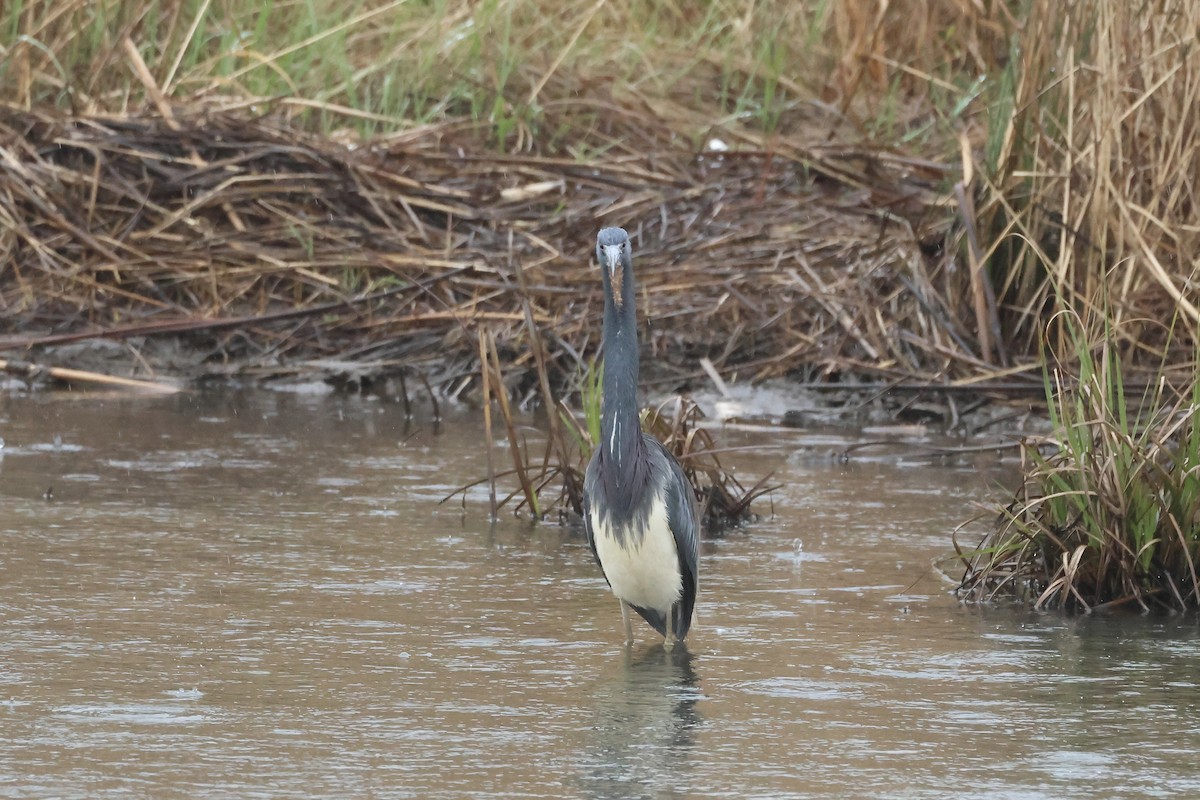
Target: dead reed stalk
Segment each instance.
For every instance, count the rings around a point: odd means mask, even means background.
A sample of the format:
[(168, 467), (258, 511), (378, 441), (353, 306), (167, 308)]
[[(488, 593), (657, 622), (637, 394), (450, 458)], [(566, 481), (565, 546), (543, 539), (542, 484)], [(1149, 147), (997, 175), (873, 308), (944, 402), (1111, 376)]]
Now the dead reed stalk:
[[(976, 172), (983, 184), (979, 228), (984, 231), (991, 276), (1002, 302), (1002, 323), (1017, 351), (1035, 350), (1047, 311), (1067, 306), (1089, 319), (1109, 319), (1130, 364), (1161, 364), (1165, 342), (1159, 327), (1137, 321), (1170, 320), (1177, 309), (1182, 315), (1171, 342), (1182, 357), (1167, 360), (1186, 363), (1200, 325), (1193, 289), (1200, 272), (1200, 228), (1195, 222), (1200, 203), (1200, 58), (1200, 5), (1190, 0), (1159, 0), (1136, 7), (1115, 0), (1067, 6), (1046, 0), (1034, 0), (1023, 35), (1015, 42), (991, 123), (989, 141)], [(1073, 349), (1062, 327), (1054, 327), (1049, 342), (1064, 357)]]
[[(537, 520), (553, 512), (581, 515), (584, 473), (596, 443), (591, 430), (599, 425), (599, 381), (593, 376), (584, 380), (583, 403), (586, 420), (582, 425), (562, 401), (546, 405), (562, 409), (561, 423), (570, 427), (568, 432), (559, 425), (547, 426), (544, 455), (538, 467), (529, 442), (520, 442), (511, 408), (503, 391), (491, 392), (491, 386), (504, 384), (492, 336), (480, 333), (480, 346), (484, 372), (482, 380), (485, 401), (484, 420), (487, 430), (488, 476), (458, 489), (442, 501), (446, 502), (487, 480), (493, 513), (519, 496), (520, 500), (512, 507), (515, 514), (525, 509)], [(695, 403), (680, 397), (670, 403), (674, 413), (667, 415), (662, 406), (643, 411), (642, 429), (659, 439), (679, 460), (699, 504), (705, 528), (712, 533), (752, 518), (751, 502), (777, 487), (769, 485), (769, 474), (747, 489), (720, 462), (720, 452), (708, 431), (697, 425), (703, 414)], [(514, 469), (497, 475), (492, 468), (491, 398), (494, 394), (507, 434)], [(515, 477), (519, 486), (497, 503), (497, 480)]]

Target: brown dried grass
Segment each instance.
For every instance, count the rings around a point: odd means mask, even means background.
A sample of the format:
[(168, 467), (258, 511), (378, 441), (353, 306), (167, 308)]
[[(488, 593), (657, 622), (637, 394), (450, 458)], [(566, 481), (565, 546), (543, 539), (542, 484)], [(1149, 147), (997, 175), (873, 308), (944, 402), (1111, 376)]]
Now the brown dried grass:
[(595, 350), (601, 298), (589, 257), (596, 226), (623, 223), (634, 234), (652, 364), (694, 373), (695, 358), (710, 356), (719, 368), (755, 379), (802, 369), (828, 373), (848, 368), (930, 377), (975, 363), (950, 315), (943, 313), (909, 221), (885, 207), (901, 199), (916, 216), (936, 211), (937, 166), (845, 147), (792, 144), (769, 151), (698, 155), (640, 109), (617, 106), (601, 136), (609, 149), (600, 161), (486, 152), (461, 122), (433, 126), (362, 145), (343, 144), (246, 114), (245, 107), (177, 109), (167, 120), (157, 115), (77, 118), (46, 112), (0, 110), (0, 306), (5, 322), (0, 347), (19, 348), (96, 336), (123, 337), (182, 332), (209, 349), (208, 371), (275, 375), (317, 360), (382, 371), (429, 362), (475, 362), (479, 326), (495, 331), (509, 375), (533, 365), (529, 331), (542, 338), (548, 372), (557, 378), (576, 372), (578, 355)]
[[(1075, 310), (1089, 329), (1104, 323), (1120, 338), (1122, 355), (1132, 364), (1188, 365), (1200, 322), (1195, 290), (1200, 273), (1200, 96), (1200, 5), (1190, 0), (1160, 0), (1135, 6), (1115, 1), (1066, 6), (1046, 0), (1034, 0), (1007, 75), (1012, 91), (1001, 98), (1000, 109), (1011, 108), (1011, 114), (993, 114), (990, 144), (980, 161), (982, 254), (1001, 302), (999, 323), (1016, 353), (1035, 350), (1049, 312), (1064, 307)], [(1072, 355), (1072, 342), (1061, 324), (1051, 328), (1050, 344), (1065, 361)], [(1182, 314), (1168, 354), (1160, 323), (1171, 320), (1177, 310)]]

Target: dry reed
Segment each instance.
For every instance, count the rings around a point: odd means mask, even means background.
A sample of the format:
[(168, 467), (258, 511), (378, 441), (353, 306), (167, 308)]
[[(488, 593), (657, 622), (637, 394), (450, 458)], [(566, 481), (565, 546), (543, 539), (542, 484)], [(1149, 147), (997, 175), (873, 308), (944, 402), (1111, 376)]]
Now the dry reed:
[[(1200, 41), (1200, 5), (1190, 0), (1159, 0), (1138, 6), (1112, 1), (1066, 6), (1046, 0), (1035, 0), (1006, 72), (986, 147), (979, 155), (977, 174), (983, 192), (978, 221), (986, 250), (980, 254), (1000, 300), (999, 317), (1011, 348), (1021, 353), (1036, 350), (1047, 314), (1063, 306), (1075, 310), (1087, 323), (1107, 319), (1126, 359), (1134, 365), (1162, 365), (1165, 342), (1158, 324), (1183, 313), (1171, 341), (1168, 367), (1185, 366), (1184, 382), (1190, 381), (1190, 355), (1200, 323), (1194, 291), (1200, 272), (1200, 114)], [(1071, 338), (1058, 324), (1050, 329), (1049, 343), (1064, 360), (1072, 354)]]
[[(972, 263), (973, 273), (995, 282), (996, 304), (989, 312), (1017, 351), (1043, 348), (1056, 369), (1047, 380), (1047, 401), (1055, 429), (1053, 442), (1027, 444), (1020, 487), (994, 532), (977, 549), (961, 553), (965, 569), (959, 593), (972, 601), (1014, 596), (1041, 606), (1091, 611), (1100, 608), (1193, 608), (1200, 604), (1196, 565), (1200, 535), (1196, 467), (1200, 445), (1200, 368), (1196, 356), (1200, 327), (1195, 288), (1200, 275), (1200, 114), (1200, 5), (1188, 0), (1159, 0), (1134, 7), (1112, 0), (1072, 7), (1036, 0), (1006, 76), (1001, 111), (993, 115), (989, 145), (979, 160), (984, 190), (977, 223), (986, 247)], [(1149, 374), (1144, 396), (1136, 403), (1129, 375), (1134, 368)], [(1004, 359), (998, 348), (982, 354), (989, 360)]]

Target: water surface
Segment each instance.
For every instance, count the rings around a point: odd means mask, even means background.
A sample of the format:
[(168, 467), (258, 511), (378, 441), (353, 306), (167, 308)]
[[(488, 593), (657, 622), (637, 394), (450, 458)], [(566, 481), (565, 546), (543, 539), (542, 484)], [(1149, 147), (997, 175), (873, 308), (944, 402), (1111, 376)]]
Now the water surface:
[(949, 533), (1012, 474), (994, 455), (937, 463), (904, 451), (864, 451), (847, 463), (828, 455), (856, 437), (839, 431), (725, 432), (721, 443), (761, 449), (731, 459), (751, 480), (773, 469), (784, 487), (759, 504), (763, 520), (704, 543), (699, 621), (684, 651), (666, 654), (643, 624), (640, 641), (626, 653), (617, 609), (577, 528), (504, 517), (489, 524), (485, 488), (438, 506), (451, 489), (485, 474), (480, 424), (469, 409), (452, 408), (439, 426), (424, 412), (407, 422), (399, 405), (362, 397), (263, 391), (196, 393), (158, 400), (76, 393), (5, 396), (0, 411), (0, 797), (912, 797), (1180, 797), (1200, 794), (1197, 628), (1193, 619), (1083, 619), (959, 607), (932, 562), (949, 551)]

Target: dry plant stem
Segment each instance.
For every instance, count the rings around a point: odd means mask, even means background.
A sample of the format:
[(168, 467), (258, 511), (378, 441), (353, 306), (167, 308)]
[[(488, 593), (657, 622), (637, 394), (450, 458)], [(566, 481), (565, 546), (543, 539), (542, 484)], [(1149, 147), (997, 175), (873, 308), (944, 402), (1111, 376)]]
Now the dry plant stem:
[[(739, 523), (751, 517), (751, 502), (778, 487), (769, 485), (769, 474), (747, 490), (720, 463), (717, 450), (708, 431), (695, 427), (700, 414), (694, 403), (683, 399), (675, 401), (676, 413), (669, 420), (658, 410), (650, 410), (644, 425), (647, 431), (656, 436), (679, 458), (693, 491), (702, 499), (703, 518), (710, 528)], [(496, 397), (509, 430), (510, 449), (514, 460), (514, 469), (494, 476), (498, 479), (516, 476), (518, 487), (497, 504), (501, 508), (519, 495), (524, 502), (544, 516), (556, 508), (561, 512), (581, 513), (582, 480), (591, 445), (575, 451), (565, 443), (547, 442), (547, 452), (566, 454), (565, 459), (544, 467), (537, 481), (529, 478), (534, 468), (529, 462), (529, 448), (520, 448), (502, 393)], [(502, 380), (492, 342), (487, 341), (484, 358), (489, 370), (488, 385), (501, 385)], [(560, 400), (557, 404), (572, 422), (580, 441), (586, 442), (589, 435)], [(442, 501), (465, 492), (487, 479), (480, 479), (457, 489)], [(557, 482), (563, 487), (555, 499), (547, 499), (546, 490)], [(558, 436), (567, 435), (560, 427)]]
[(489, 330), (486, 335), (487, 355), (486, 367), (490, 372), (489, 380), (494, 381), (499, 390), (494, 393), (506, 428), (515, 472), (519, 480), (521, 489), (524, 494), (526, 506), (535, 517), (539, 515), (538, 495), (533, 486), (529, 475), (530, 469), (519, 439), (507, 392), (503, 388), (502, 371), (493, 333)]
[(174, 119), (174, 115), (164, 95), (160, 90), (135, 45), (129, 37), (125, 36), (122, 40), (122, 47), (138, 80), (143, 84), (152, 102), (167, 125), (173, 129), (178, 130), (179, 126)]
[(492, 430), (490, 365), (488, 354), (487, 334), (481, 328), (478, 332), (479, 360), (481, 367), (481, 382), (486, 450), (487, 480), (489, 491), (489, 501), (491, 518), (495, 519), (498, 515), (498, 507), (496, 497), (496, 478), (493, 459), (493, 450), (494, 444)]
[(160, 382), (140, 380), (108, 375), (91, 371), (49, 366), (43, 366), (21, 361), (0, 359), (0, 371), (28, 379), (34, 379), (41, 375), (45, 375), (53, 379), (71, 384), (77, 383), (94, 384), (118, 388), (123, 388), (159, 394), (172, 394), (181, 391), (180, 387)]
[[(1187, 290), (1200, 272), (1200, 228), (1193, 223), (1200, 198), (1200, 120), (1193, 110), (1200, 104), (1200, 6), (1190, 0), (1155, 0), (1143, 9), (1112, 0), (1068, 8), (1049, 0), (1034, 1), (1011, 68), (1015, 76), (1011, 112), (995, 154), (994, 169), (983, 165), (985, 185), (978, 216), (986, 253), (1003, 285), (1004, 327), (1013, 341), (1037, 342), (1046, 308), (1062, 304), (1084, 315), (1108, 316), (1131, 351), (1151, 363), (1163, 361), (1144, 325), (1125, 321), (1168, 319), (1177, 309), (1184, 314), (1175, 333), (1170, 362), (1188, 361), (1200, 326), (1200, 313)], [(1060, 357), (1069, 354), (1070, 346), (1060, 327), (1052, 331), (1051, 344)]]
[[(532, 352), (535, 362), (539, 388), (541, 392), (543, 408), (547, 409), (548, 433), (548, 444), (542, 466), (542, 474), (545, 475), (551, 458), (551, 448), (556, 448), (559, 464), (569, 463), (567, 438), (560, 429), (559, 415), (553, 412), (557, 405), (551, 388), (546, 356), (541, 335), (537, 327), (529, 298), (529, 289), (524, 271), (518, 261), (513, 266), (521, 294), (520, 299)], [(571, 506), (579, 505), (581, 498), (571, 497)], [(568, 481), (567, 491), (572, 492), (574, 488)]]

